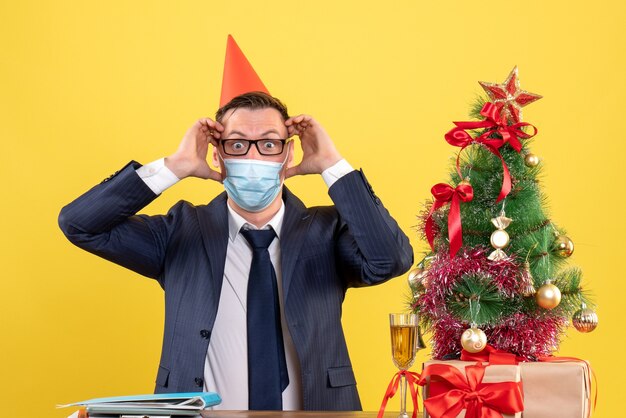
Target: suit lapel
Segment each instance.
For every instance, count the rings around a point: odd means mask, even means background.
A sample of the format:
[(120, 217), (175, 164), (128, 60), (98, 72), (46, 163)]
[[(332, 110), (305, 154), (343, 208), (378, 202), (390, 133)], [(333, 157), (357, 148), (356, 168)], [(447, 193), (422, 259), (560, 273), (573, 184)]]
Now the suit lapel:
[(281, 255), (282, 283), (284, 296), (284, 300), (287, 300), (290, 285), (292, 281), (294, 268), (308, 229), (313, 217), (308, 212), (302, 202), (285, 187), (283, 193), (283, 198), (285, 202), (285, 213), (280, 237)]
[(226, 193), (224, 192), (218, 196), (206, 206), (199, 208), (198, 212), (198, 216), (201, 234), (211, 269), (211, 273), (212, 277), (210, 281), (216, 308), (219, 300), (224, 273), (228, 241), (228, 219), (226, 203)]

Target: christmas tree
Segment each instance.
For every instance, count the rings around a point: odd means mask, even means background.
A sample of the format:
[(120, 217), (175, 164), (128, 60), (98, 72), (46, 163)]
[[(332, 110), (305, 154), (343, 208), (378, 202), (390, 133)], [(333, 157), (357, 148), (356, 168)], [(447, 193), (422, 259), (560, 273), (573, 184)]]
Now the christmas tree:
[(575, 246), (563, 230), (548, 214), (545, 198), (540, 187), (541, 164), (537, 156), (530, 152), (529, 146), (538, 131), (532, 124), (522, 121), (522, 108), (542, 97), (520, 89), (517, 66), (502, 84), (479, 82), (489, 97), (478, 99), (471, 113), (475, 121), (457, 123), (445, 136), (447, 143), (460, 148), (448, 183), (438, 183), (431, 189), (435, 200), (427, 203), (422, 215), (421, 231), (432, 249), (408, 276), (412, 294), (411, 307), (420, 317), (421, 326), (432, 335), (433, 357), (437, 359), (458, 358), (462, 348), (470, 352), (479, 352), (488, 344), (496, 348), (532, 360), (551, 355), (556, 349), (571, 320), (578, 331), (589, 332), (597, 326), (597, 317), (588, 296), (581, 286), (582, 271), (565, 265)]

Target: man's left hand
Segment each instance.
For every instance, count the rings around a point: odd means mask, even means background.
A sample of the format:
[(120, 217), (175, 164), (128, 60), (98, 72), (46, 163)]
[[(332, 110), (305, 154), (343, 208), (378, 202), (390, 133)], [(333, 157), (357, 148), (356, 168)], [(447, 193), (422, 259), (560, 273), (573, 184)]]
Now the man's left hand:
[(300, 115), (289, 118), (285, 123), (289, 136), (297, 135), (300, 139), (303, 155), (302, 161), (298, 165), (288, 168), (286, 172), (286, 178), (298, 175), (315, 174), (321, 174), (323, 171), (332, 166), (342, 159), (329, 136), (321, 125), (309, 115)]

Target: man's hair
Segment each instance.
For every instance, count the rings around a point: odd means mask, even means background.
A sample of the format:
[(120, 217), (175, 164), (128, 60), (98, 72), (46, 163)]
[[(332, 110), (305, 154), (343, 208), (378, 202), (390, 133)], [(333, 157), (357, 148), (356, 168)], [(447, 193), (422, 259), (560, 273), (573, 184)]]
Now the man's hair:
[(275, 109), (280, 113), (284, 120), (289, 119), (287, 108), (280, 100), (268, 94), (258, 91), (245, 93), (235, 97), (226, 104), (216, 111), (215, 120), (221, 123), (224, 116), (229, 110), (233, 109), (244, 108), (254, 110), (269, 108)]

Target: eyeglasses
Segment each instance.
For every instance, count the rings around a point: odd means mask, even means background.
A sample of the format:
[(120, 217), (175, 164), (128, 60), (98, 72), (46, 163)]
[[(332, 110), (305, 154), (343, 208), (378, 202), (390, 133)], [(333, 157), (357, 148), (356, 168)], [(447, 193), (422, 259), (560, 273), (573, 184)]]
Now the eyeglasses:
[(226, 155), (237, 156), (245, 156), (249, 151), (252, 143), (255, 145), (260, 155), (269, 156), (278, 155), (282, 153), (287, 139), (260, 139), (256, 140), (240, 139), (225, 139), (221, 141), (223, 150)]

